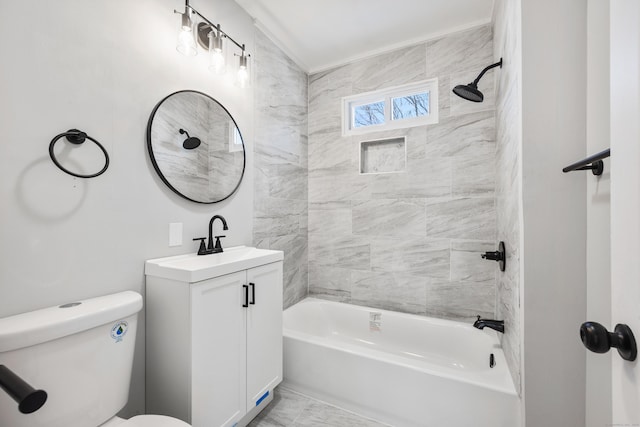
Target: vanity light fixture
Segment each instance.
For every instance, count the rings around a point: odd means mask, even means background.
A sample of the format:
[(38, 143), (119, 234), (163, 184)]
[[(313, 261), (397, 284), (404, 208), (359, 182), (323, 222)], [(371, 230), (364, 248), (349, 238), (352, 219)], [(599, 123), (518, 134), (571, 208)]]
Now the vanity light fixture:
[(241, 53), (239, 56), (239, 65), (236, 78), (236, 85), (241, 88), (245, 88), (249, 86), (250, 81), (250, 77), (248, 65), (248, 54), (246, 54), (244, 49), (244, 45)]
[[(183, 16), (178, 41), (177, 51), (187, 56), (193, 56), (197, 54), (196, 40), (199, 45), (208, 51), (210, 59), (209, 70), (216, 74), (225, 74), (227, 67), (225, 56), (225, 39), (230, 40), (242, 53), (236, 54), (239, 58), (236, 80), (236, 85), (242, 88), (248, 87), (250, 82), (249, 60), (250, 54), (246, 53), (245, 45), (239, 43), (221, 29), (219, 24), (214, 24), (189, 4), (189, 0), (185, 0), (185, 12), (173, 11)], [(200, 18), (203, 22), (195, 23), (196, 16)]]
[(208, 32), (208, 46), (210, 58), (209, 70), (217, 74), (224, 74), (226, 71), (226, 63), (224, 53), (224, 38), (222, 35), (219, 23), (215, 33), (213, 30)]
[(193, 56), (197, 55), (197, 48), (193, 28), (192, 9), (188, 8), (188, 2), (184, 12), (184, 14), (174, 10), (175, 13), (181, 13), (181, 26), (178, 34), (177, 51), (186, 56)]

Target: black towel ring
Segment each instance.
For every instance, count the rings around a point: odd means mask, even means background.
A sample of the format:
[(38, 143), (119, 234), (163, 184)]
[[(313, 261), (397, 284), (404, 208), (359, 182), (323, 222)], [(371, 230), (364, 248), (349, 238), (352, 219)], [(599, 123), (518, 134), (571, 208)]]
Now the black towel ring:
[[(86, 133), (76, 129), (71, 129), (66, 132), (60, 134), (53, 138), (49, 146), (49, 153), (52, 160), (57, 167), (67, 174), (80, 178), (91, 178), (96, 177), (104, 173), (107, 169), (109, 165), (109, 157), (105, 148), (96, 140), (86, 134)], [(83, 143), (87, 139), (88, 139), (95, 143), (102, 151), (105, 157), (105, 164), (101, 171), (94, 174), (84, 175), (78, 174), (70, 171), (65, 168), (59, 163), (54, 154), (54, 145), (61, 137), (66, 137), (68, 142), (78, 145)]]

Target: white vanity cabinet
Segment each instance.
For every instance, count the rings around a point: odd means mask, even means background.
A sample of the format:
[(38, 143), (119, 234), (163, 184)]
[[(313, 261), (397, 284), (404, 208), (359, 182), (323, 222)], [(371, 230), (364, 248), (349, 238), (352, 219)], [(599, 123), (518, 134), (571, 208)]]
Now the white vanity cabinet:
[[(200, 278), (192, 276), (168, 278), (149, 267), (149, 263), (162, 262), (170, 258), (148, 261), (146, 271), (146, 406), (148, 413), (169, 415), (182, 419), (195, 427), (244, 426), (272, 400), (274, 387), (282, 381), (282, 251), (266, 251), (274, 255), (248, 265), (263, 264), (197, 281), (189, 281)], [(193, 262), (214, 262), (217, 254), (203, 256)], [(222, 270), (214, 269), (210, 276)]]

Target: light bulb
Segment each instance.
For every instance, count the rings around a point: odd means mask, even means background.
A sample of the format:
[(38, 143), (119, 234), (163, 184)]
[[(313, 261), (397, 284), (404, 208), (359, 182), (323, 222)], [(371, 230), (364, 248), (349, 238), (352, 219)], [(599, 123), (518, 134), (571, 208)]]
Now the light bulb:
[(182, 16), (182, 20), (181, 27), (179, 31), (177, 45), (176, 47), (177, 51), (186, 56), (193, 56), (197, 55), (197, 48), (195, 40), (192, 21), (189, 15), (191, 11), (187, 8), (185, 8), (185, 12)]
[(236, 81), (236, 85), (241, 88), (245, 88), (249, 86), (250, 80), (250, 75), (248, 67), (248, 58), (243, 51), (239, 58), (239, 67), (237, 72)]
[(219, 31), (216, 36), (212, 31), (208, 33), (209, 43), (209, 51), (210, 59), (209, 70), (217, 74), (224, 74), (226, 70), (226, 63), (224, 55), (223, 44), (223, 40), (222, 36)]

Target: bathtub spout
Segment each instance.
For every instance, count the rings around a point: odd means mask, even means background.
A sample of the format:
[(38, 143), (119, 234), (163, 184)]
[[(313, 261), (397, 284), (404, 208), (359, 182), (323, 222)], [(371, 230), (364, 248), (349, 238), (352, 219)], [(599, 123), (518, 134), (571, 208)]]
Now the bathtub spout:
[(482, 330), (486, 327), (493, 329), (501, 333), (504, 333), (504, 321), (502, 320), (483, 319), (478, 315), (476, 320), (473, 325), (475, 327)]

